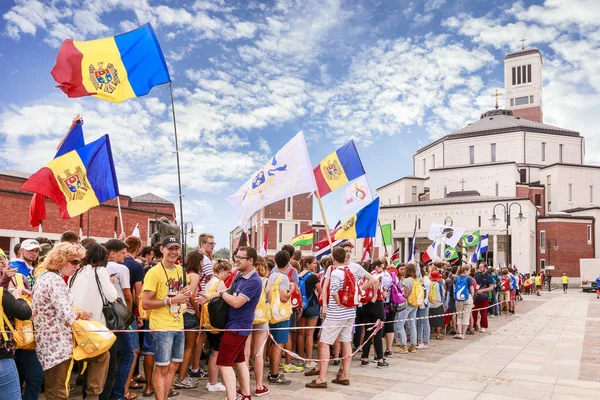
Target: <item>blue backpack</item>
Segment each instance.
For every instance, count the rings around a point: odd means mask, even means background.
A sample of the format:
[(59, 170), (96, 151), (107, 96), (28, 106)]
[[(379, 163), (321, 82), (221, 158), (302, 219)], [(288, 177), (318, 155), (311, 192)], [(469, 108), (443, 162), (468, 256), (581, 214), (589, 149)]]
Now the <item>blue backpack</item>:
[(467, 301), (470, 293), (468, 285), (469, 277), (467, 276), (463, 277), (459, 276), (456, 278), (454, 292), (454, 297), (456, 301)]
[(310, 272), (309, 272), (298, 278), (300, 279), (299, 280), (299, 284), (298, 285), (301, 293), (302, 301), (302, 305), (303, 309), (307, 308), (312, 298), (313, 298), (314, 292), (309, 295), (311, 296), (307, 296), (306, 289), (306, 280), (314, 273)]

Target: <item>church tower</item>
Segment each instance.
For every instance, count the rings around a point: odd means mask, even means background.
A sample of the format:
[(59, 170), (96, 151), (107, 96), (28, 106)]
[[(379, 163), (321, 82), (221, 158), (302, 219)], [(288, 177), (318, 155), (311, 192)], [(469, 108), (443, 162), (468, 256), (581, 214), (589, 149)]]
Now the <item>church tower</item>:
[(543, 63), (540, 50), (532, 48), (523, 48), (504, 57), (505, 90), (505, 109), (512, 110), (514, 116), (538, 122), (543, 124), (542, 99), (542, 65)]

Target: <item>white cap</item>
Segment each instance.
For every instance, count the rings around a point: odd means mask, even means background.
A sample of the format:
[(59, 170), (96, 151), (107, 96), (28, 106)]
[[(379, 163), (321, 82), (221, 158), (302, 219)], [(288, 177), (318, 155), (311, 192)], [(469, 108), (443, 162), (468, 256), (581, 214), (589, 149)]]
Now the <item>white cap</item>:
[(27, 239), (21, 243), (21, 249), (28, 250), (41, 249), (40, 245), (39, 245), (38, 241), (37, 241), (33, 239)]

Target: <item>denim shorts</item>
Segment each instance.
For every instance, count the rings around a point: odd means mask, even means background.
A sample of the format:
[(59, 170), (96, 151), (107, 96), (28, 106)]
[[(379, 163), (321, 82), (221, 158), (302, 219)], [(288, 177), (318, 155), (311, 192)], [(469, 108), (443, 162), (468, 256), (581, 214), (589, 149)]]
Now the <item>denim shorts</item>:
[(176, 362), (180, 362), (183, 360), (184, 348), (184, 331), (154, 331), (152, 334), (152, 338), (154, 355), (155, 365), (160, 366), (164, 366), (169, 365), (171, 361)]
[[(132, 349), (135, 350), (139, 350), (140, 348), (139, 336), (139, 332), (132, 332), (130, 333), (131, 337)], [(136, 318), (134, 320), (130, 326), (132, 330), (138, 330)]]
[(198, 317), (194, 314), (189, 313), (185, 312), (183, 316), (184, 316), (184, 328), (185, 330), (198, 329), (200, 325), (200, 323)]
[(142, 354), (147, 355), (153, 355), (154, 353), (153, 346), (152, 333), (149, 329), (149, 321), (145, 320), (143, 322), (143, 328), (145, 331), (143, 335)]
[(307, 319), (311, 319), (319, 317), (319, 314), (320, 308), (318, 304), (314, 304), (304, 309), (303, 312), (302, 317)]
[(275, 324), (269, 324), (270, 331), (276, 343), (281, 344), (287, 344), (289, 337), (290, 329), (275, 329), (278, 328), (289, 328), (290, 324), (290, 320), (286, 320)]

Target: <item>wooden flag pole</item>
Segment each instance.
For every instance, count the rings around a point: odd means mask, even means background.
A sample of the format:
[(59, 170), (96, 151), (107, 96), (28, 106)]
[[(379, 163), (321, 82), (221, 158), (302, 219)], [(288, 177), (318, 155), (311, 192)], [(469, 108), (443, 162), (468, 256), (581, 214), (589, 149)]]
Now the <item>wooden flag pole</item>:
[(323, 205), (321, 199), (318, 189), (316, 191), (315, 189), (315, 194), (318, 201), (319, 206), (323, 220), (325, 228), (326, 233), (328, 240), (331, 252), (331, 256), (333, 257), (333, 244), (331, 239), (329, 227), (326, 218), (324, 211)]
[(124, 229), (122, 212), (121, 207), (120, 200), (120, 196), (117, 196), (117, 203), (119, 216), (120, 222), (121, 232), (124, 233)]

